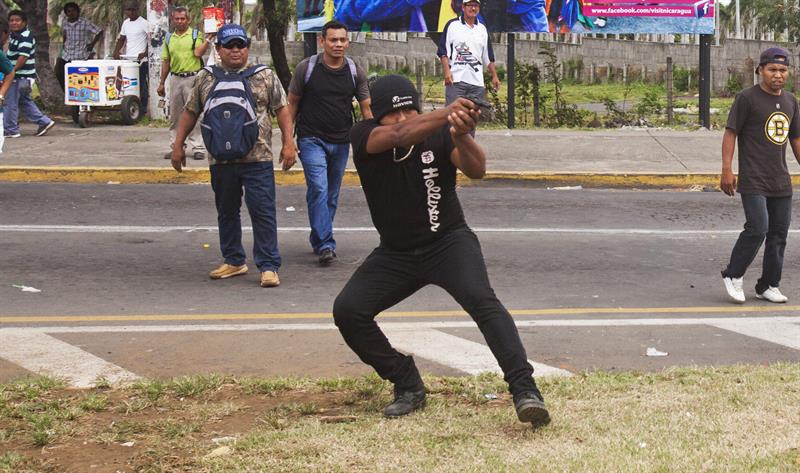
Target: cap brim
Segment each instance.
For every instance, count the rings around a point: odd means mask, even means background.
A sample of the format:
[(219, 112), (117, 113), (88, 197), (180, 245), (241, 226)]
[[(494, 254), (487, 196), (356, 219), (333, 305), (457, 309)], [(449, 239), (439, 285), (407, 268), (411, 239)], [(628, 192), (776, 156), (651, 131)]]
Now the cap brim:
[(231, 36), (233, 37), (228, 37), (226, 38), (222, 41), (218, 41), (217, 44), (224, 45), (237, 40), (241, 41), (245, 43), (248, 43), (248, 39), (247, 37), (239, 36)]

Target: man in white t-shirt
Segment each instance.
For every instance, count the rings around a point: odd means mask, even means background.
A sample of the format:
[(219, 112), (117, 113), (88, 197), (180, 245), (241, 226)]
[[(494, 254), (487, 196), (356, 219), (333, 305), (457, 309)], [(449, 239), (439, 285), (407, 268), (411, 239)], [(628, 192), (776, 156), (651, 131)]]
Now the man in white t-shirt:
[(444, 70), (446, 99), (446, 105), (453, 102), (459, 97), (485, 99), (484, 67), (488, 67), (492, 77), (492, 85), (495, 90), (499, 88), (500, 82), (496, 72), (493, 52), (487, 29), (478, 19), (480, 11), (480, 0), (463, 0), (463, 11), (460, 17), (450, 20), (445, 26), (439, 45), (437, 55), (440, 59)]
[(148, 22), (139, 15), (139, 0), (126, 0), (124, 4), (124, 13), (126, 17), (122, 25), (113, 55), (114, 59), (120, 59), (122, 47), (126, 47), (124, 56), (128, 59), (138, 61), (140, 65), (139, 69), (140, 95), (141, 110), (143, 115), (147, 113), (147, 109), (149, 93), (148, 88), (149, 83), (148, 78), (149, 71), (148, 62), (148, 51), (149, 29)]

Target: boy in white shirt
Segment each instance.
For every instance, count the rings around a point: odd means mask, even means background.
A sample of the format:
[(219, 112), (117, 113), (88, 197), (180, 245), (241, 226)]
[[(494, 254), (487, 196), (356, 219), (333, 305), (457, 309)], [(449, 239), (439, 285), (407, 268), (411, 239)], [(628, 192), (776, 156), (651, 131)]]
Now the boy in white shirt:
[(125, 46), (125, 58), (138, 61), (140, 65), (139, 70), (140, 96), (141, 111), (143, 115), (147, 113), (148, 99), (148, 87), (149, 83), (148, 78), (149, 71), (148, 62), (148, 52), (149, 26), (147, 21), (139, 15), (139, 0), (126, 0), (124, 4), (124, 13), (126, 17), (122, 25), (113, 55), (114, 59), (120, 59), (122, 47)]

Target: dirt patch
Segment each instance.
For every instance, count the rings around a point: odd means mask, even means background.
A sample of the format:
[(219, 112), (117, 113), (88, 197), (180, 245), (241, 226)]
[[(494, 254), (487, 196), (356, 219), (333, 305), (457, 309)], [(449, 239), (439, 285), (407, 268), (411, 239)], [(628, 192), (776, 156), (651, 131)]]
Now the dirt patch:
[(12, 419), (10, 429), (12, 438), (5, 442), (0, 441), (0, 456), (11, 452), (22, 457), (9, 471), (80, 472), (131, 472), (154, 468), (158, 471), (202, 471), (195, 461), (222, 445), (233, 442), (264, 422), (263, 417), (275, 412), (279, 413), (277, 422), (289, 422), (293, 417), (314, 416), (322, 418), (346, 415), (353, 404), (345, 393), (295, 391), (271, 395), (245, 393), (240, 387), (229, 385), (198, 397), (184, 398), (171, 396), (152, 401), (126, 391), (87, 391), (65, 390), (48, 393), (47, 398), (56, 400), (64, 406), (79, 405), (91, 395), (99, 395), (106, 398), (107, 407), (97, 412), (85, 412), (73, 420), (48, 445), (36, 446), (24, 419)]

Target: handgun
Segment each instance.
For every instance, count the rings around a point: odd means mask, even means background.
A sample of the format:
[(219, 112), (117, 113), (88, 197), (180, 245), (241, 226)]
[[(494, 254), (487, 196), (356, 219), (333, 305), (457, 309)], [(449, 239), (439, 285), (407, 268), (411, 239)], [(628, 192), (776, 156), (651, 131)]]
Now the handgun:
[(479, 107), (481, 114), (478, 120), (482, 122), (494, 121), (494, 112), (492, 104), (484, 99), (472, 94), (466, 94), (461, 96), (463, 98), (469, 100)]

